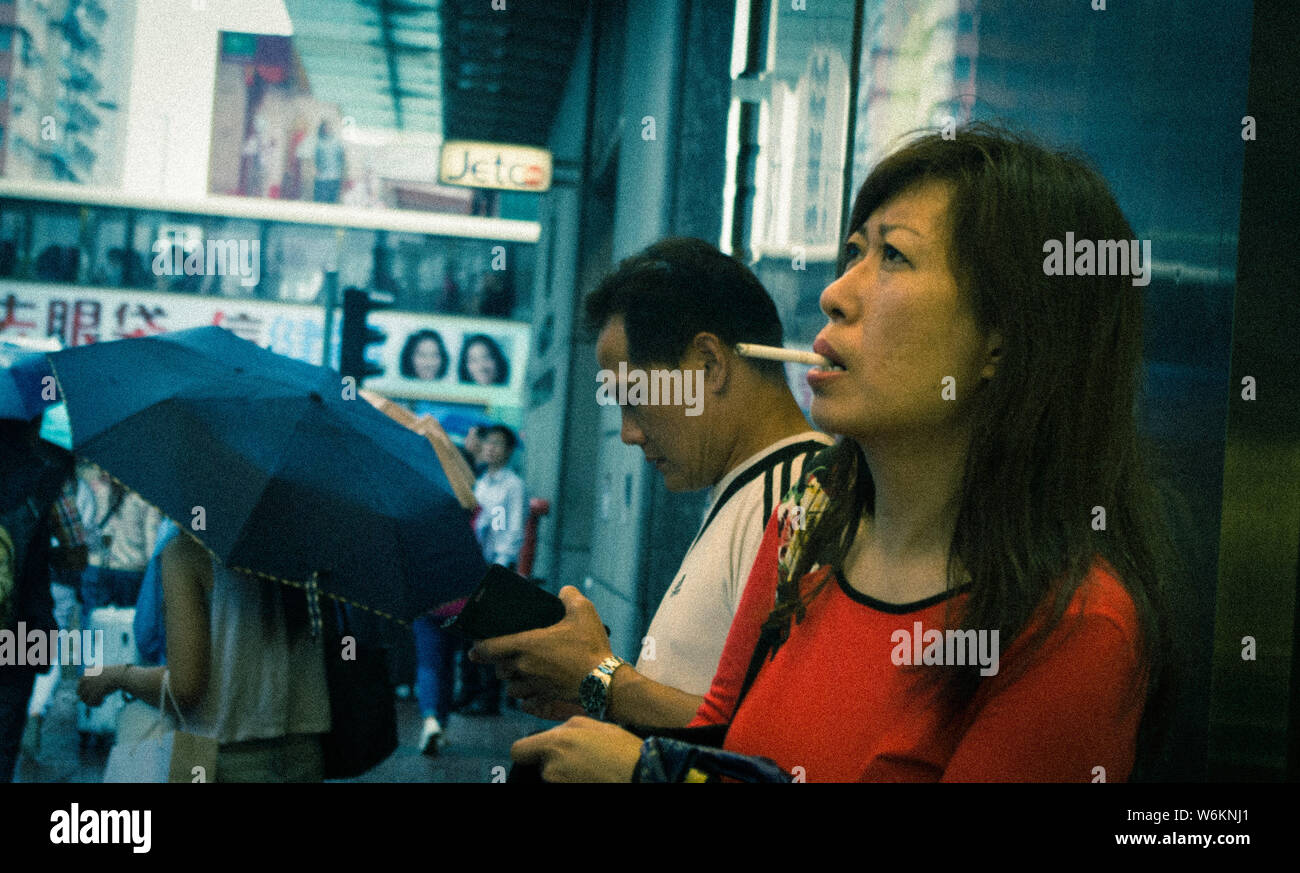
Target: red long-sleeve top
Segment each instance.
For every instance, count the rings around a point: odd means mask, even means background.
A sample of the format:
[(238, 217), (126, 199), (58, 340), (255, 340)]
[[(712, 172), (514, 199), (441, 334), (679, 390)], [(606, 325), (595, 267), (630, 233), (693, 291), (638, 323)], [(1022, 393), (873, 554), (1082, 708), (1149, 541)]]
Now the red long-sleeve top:
[(894, 662), (917, 651), (899, 631), (943, 629), (948, 597), (966, 598), (964, 593), (943, 595), (913, 604), (893, 605), (870, 598), (832, 577), (772, 660), (765, 664), (736, 714), (735, 703), (763, 623), (773, 605), (778, 578), (778, 551), (788, 540), (777, 511), (769, 524), (710, 690), (692, 725), (731, 723), (724, 748), (744, 754), (765, 756), (807, 781), (1124, 781), (1132, 767), (1146, 681), (1138, 656), (1138, 624), (1133, 601), (1106, 565), (1099, 561), (1081, 585), (1060, 623), (1018, 676), (1011, 675), (1025, 657), (1028, 632), (1002, 650), (996, 674), (984, 679), (977, 694), (958, 717), (945, 717), (937, 703), (938, 684), (924, 684), (924, 671), (942, 668), (899, 666)]

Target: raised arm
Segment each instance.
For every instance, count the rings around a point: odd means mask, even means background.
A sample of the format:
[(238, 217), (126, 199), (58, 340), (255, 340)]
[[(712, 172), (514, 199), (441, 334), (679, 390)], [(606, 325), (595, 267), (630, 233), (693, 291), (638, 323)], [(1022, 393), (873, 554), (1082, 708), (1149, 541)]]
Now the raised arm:
[(209, 672), (209, 625), (205, 594), (212, 584), (210, 559), (202, 546), (182, 532), (167, 543), (162, 554), (162, 567), (168, 665), (148, 668), (131, 665), (111, 665), (95, 675), (88, 671), (79, 682), (78, 693), (81, 700), (91, 706), (98, 706), (107, 695), (116, 690), (122, 690), (156, 707), (161, 699), (161, 685), (164, 674), (170, 669), (169, 685), (178, 705), (188, 707), (198, 704), (206, 690)]

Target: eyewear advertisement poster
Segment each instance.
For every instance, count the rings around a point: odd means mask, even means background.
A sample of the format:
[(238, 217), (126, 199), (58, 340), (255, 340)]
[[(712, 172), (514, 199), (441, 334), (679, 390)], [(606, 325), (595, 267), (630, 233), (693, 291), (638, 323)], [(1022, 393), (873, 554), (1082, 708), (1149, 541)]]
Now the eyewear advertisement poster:
[[(274, 352), (315, 364), (321, 363), (326, 312), (321, 306), (146, 291), (97, 289), (71, 285), (0, 282), (0, 339), (54, 337), (66, 346), (144, 336), (215, 324)], [(524, 367), (528, 357), (529, 325), (521, 322), (390, 311), (371, 312), (368, 323), (386, 334), (386, 341), (369, 346), (370, 360), (386, 369), (384, 375), (366, 380), (365, 387), (392, 397), (496, 407), (522, 407)], [(342, 308), (336, 309), (332, 366), (337, 367)]]
[(527, 323), (451, 316), (438, 317), (389, 311), (371, 313), (370, 322), (387, 334), (387, 341), (370, 358), (385, 369), (384, 375), (367, 380), (366, 387), (391, 397), (471, 403), (492, 406), (521, 406), (530, 329)]

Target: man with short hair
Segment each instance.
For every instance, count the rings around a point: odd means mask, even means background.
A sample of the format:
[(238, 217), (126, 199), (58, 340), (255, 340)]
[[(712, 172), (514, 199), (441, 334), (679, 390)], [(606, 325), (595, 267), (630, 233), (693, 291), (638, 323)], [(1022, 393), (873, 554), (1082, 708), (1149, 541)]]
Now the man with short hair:
[(473, 659), (496, 664), (511, 696), (522, 698), (527, 710), (554, 718), (580, 713), (643, 726), (683, 726), (691, 720), (710, 685), (767, 522), (785, 491), (799, 480), (805, 461), (832, 441), (809, 427), (785, 380), (783, 364), (739, 357), (736, 342), (781, 345), (782, 329), (775, 305), (756, 277), (744, 265), (700, 239), (666, 239), (623, 261), (585, 300), (587, 320), (599, 333), (596, 349), (603, 382), (653, 378), (655, 371), (676, 370), (680, 382), (693, 384), (701, 394), (698, 405), (688, 407), (683, 396), (648, 404), (646, 392), (619, 383), (623, 442), (640, 447), (673, 492), (712, 488), (710, 507), (652, 621), (636, 667), (615, 657), (594, 606), (572, 586), (560, 590), (567, 617), (551, 627), (479, 642), (471, 652)]
[(520, 551), (523, 547), (526, 506), (523, 480), (508, 467), (517, 443), (517, 437), (511, 429), (505, 425), (495, 424), (483, 430), (481, 456), (486, 466), (475, 485), (475, 496), (480, 509), (475, 525), (486, 561), (513, 568), (517, 565)]

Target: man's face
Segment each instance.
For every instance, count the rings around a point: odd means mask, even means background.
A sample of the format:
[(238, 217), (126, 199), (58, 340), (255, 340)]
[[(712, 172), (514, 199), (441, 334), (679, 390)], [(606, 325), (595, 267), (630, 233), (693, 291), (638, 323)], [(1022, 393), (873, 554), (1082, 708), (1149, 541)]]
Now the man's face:
[(493, 466), (500, 466), (508, 462), (511, 452), (506, 439), (501, 433), (490, 433), (482, 442), (483, 461)]
[(465, 438), (464, 445), (465, 449), (477, 460), (481, 460), (481, 455), (483, 448), (482, 434), (479, 428), (476, 426), (469, 429)]
[[(702, 415), (687, 416), (682, 405), (622, 405), (621, 439), (626, 444), (641, 447), (646, 459), (663, 475), (668, 490), (678, 492), (692, 491), (712, 486), (721, 478), (725, 460), (714, 457), (719, 454), (712, 444), (714, 431), (706, 400)], [(599, 368), (618, 374), (620, 363), (625, 363), (628, 372), (638, 368), (628, 361), (627, 340), (622, 316), (615, 316), (607, 322), (597, 338), (596, 353)], [(652, 366), (665, 367), (670, 365), (642, 365), (647, 371)], [(625, 396), (621, 389), (618, 397)]]

